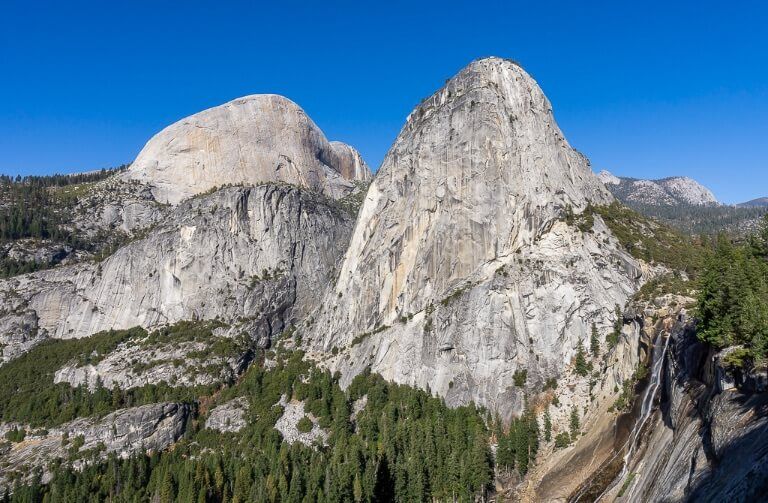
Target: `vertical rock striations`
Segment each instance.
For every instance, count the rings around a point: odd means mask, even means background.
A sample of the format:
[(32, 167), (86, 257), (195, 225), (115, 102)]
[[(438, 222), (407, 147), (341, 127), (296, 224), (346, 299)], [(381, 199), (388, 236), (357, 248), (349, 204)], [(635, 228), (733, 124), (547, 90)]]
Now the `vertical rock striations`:
[(670, 352), (666, 362), (663, 399), (646, 430), (641, 447), (630, 462), (629, 472), (633, 474), (625, 490), (626, 501), (759, 501), (768, 488), (768, 397), (764, 391), (765, 373), (759, 372), (759, 389), (753, 389), (746, 383), (740, 389), (726, 377), (732, 373), (720, 363), (720, 355), (697, 339), (694, 320), (680, 315), (670, 336)]
[(356, 149), (339, 142), (328, 142), (322, 132), (296, 104), (278, 95), (252, 95), (196, 114), (171, 125), (150, 140), (127, 172), (99, 185), (98, 193), (83, 203), (91, 209), (89, 218), (73, 217), (73, 225), (90, 235), (118, 229), (135, 239), (101, 263), (82, 263), (0, 281), (0, 363), (20, 355), (45, 337), (83, 337), (102, 330), (140, 326), (151, 328), (181, 320), (220, 319), (226, 322), (247, 321), (247, 331), (267, 345), (269, 337), (315, 308), (348, 243), (353, 220), (348, 201), (334, 201), (347, 195), (358, 195), (372, 174)]
[(431, 388), (455, 404), (474, 400), (506, 413), (521, 409), (523, 390), (513, 387), (514, 370), (527, 369), (531, 387), (566, 369), (579, 339), (585, 341), (590, 323), (608, 327), (615, 304), (623, 304), (636, 288), (642, 273), (637, 263), (622, 251), (599, 217), (578, 227), (575, 222), (589, 205), (607, 204), (614, 199), (592, 172), (586, 159), (566, 142), (553, 117), (550, 104), (534, 80), (514, 62), (489, 57), (470, 64), (411, 113), (369, 189), (334, 290), (328, 294), (311, 337), (314, 350), (348, 349), (328, 363), (351, 377), (368, 366), (395, 381)]
[[(101, 263), (88, 263), (54, 269), (0, 281), (0, 294), (5, 307), (0, 323), (11, 331), (3, 335), (7, 357), (11, 357), (28, 348), (30, 339), (36, 336), (62, 338), (83, 337), (103, 330), (129, 328), (138, 325), (149, 328), (184, 320), (220, 319), (228, 323), (245, 319), (254, 339), (268, 337), (281, 330), (296, 317), (301, 317), (317, 306), (316, 292), (325, 288), (346, 245), (353, 224), (352, 217), (336, 203), (321, 196), (291, 187), (267, 184), (251, 188), (227, 188), (205, 197), (195, 198), (179, 205), (144, 238), (126, 245)], [(30, 333), (14, 335), (26, 327)]]

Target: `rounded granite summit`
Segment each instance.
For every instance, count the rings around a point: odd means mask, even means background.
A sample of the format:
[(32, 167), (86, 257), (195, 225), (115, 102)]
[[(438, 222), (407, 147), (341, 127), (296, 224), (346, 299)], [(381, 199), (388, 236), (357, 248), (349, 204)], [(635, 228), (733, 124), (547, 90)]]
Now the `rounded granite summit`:
[(175, 204), (188, 197), (230, 184), (252, 185), (270, 182), (283, 182), (319, 191), (333, 198), (343, 197), (353, 190), (355, 181), (365, 181), (371, 178), (371, 172), (356, 150), (342, 143), (328, 141), (323, 133), (299, 106), (287, 98), (278, 95), (265, 94), (246, 96), (195, 114), (166, 127), (147, 143), (129, 169), (125, 177), (151, 185), (154, 197), (160, 202)]
[(555, 120), (550, 103), (534, 79), (514, 62), (500, 58), (483, 58), (472, 62), (412, 111), (370, 185), (338, 273), (304, 337), (310, 351), (331, 356), (323, 361), (333, 371), (340, 370), (343, 385), (368, 369), (398, 383), (420, 386), (444, 397), (449, 406), (476, 402), (508, 419), (524, 410), (525, 392), (515, 381), (515, 372), (525, 370), (531, 382), (544, 382), (568, 366), (580, 341), (587, 339), (592, 323), (602, 329), (614, 323), (616, 302), (623, 305), (643, 281), (643, 266), (623, 250), (602, 219), (587, 210), (615, 200), (593, 172), (587, 159), (569, 145)]

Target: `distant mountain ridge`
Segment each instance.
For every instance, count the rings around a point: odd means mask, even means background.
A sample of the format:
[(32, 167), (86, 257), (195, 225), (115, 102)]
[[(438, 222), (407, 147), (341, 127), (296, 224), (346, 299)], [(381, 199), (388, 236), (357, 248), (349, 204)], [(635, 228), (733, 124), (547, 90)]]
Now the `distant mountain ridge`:
[(727, 205), (719, 202), (710, 190), (696, 181), (688, 177), (675, 176), (652, 180), (616, 176), (604, 169), (597, 176), (618, 200), (642, 214), (665, 222), (687, 233), (694, 234), (714, 234), (723, 231), (738, 235), (745, 235), (755, 230), (768, 206), (768, 198), (761, 198), (735, 205)]
[(696, 181), (688, 177), (676, 176), (653, 180), (619, 177), (614, 175), (608, 171), (604, 170), (597, 175), (600, 179), (616, 197), (625, 202), (634, 202), (647, 205), (666, 206), (692, 205), (707, 206), (717, 206), (721, 204), (710, 190)]
[(764, 207), (768, 207), (768, 197), (761, 197), (752, 200), (737, 204), (737, 207), (747, 208)]

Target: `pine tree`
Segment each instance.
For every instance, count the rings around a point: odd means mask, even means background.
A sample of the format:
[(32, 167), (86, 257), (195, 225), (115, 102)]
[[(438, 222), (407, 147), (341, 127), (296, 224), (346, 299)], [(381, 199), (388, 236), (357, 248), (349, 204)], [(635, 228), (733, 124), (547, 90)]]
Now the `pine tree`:
[(571, 439), (575, 439), (579, 432), (580, 426), (579, 415), (577, 410), (575, 406), (572, 406), (570, 417), (570, 433)]
[(586, 358), (585, 350), (581, 340), (579, 340), (575, 360), (575, 372), (582, 377), (588, 375), (589, 369)]
[(570, 438), (567, 432), (560, 432), (555, 438), (555, 449), (559, 449), (567, 447), (570, 443)]
[(590, 350), (591, 354), (595, 357), (599, 356), (600, 349), (600, 345), (598, 331), (595, 323), (592, 323), (591, 329), (590, 346)]
[(546, 443), (551, 441), (552, 426), (550, 414), (547, 407), (547, 409), (544, 415), (544, 435)]
[(159, 498), (160, 503), (173, 503), (175, 499), (175, 488), (172, 475), (169, 467), (165, 472), (162, 481), (160, 489)]
[(508, 433), (499, 432), (497, 435), (497, 441), (496, 464), (505, 471), (509, 471), (513, 469), (515, 464), (515, 458), (512, 434), (512, 425)]
[(362, 485), (360, 479), (359, 475), (360, 474), (356, 473), (354, 478), (353, 485), (353, 496), (356, 503), (362, 501), (363, 495)]
[(197, 499), (197, 503), (207, 503), (207, 488), (205, 487), (201, 487), (198, 493)]
[[(241, 466), (236, 475), (234, 485), (232, 499), (233, 503), (245, 503), (248, 499), (248, 494), (251, 483), (250, 474), (250, 470), (248, 470), (247, 466)], [(300, 488), (296, 490), (300, 491)]]
[(492, 474), (487, 445), (484, 438), (479, 438), (476, 436), (471, 448), (469, 461), (470, 467), (469, 480), (471, 484), (471, 488), (475, 491), (484, 491), (492, 479)]
[[(220, 463), (217, 463), (214, 473), (214, 486), (217, 494), (220, 498), (223, 497), (223, 492), (225, 481), (225, 479), (222, 467)], [(268, 483), (270, 480), (268, 478)]]

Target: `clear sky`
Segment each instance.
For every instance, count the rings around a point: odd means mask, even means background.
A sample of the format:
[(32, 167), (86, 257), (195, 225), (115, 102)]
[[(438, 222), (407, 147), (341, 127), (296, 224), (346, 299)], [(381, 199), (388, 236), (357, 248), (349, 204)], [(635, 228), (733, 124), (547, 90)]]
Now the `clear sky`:
[(0, 173), (29, 174), (82, 171), (130, 162), (153, 133), (185, 116), (245, 94), (279, 93), (299, 103), (330, 138), (356, 145), (373, 168), (378, 166), (411, 109), (474, 58), (491, 55), (516, 59), (535, 77), (552, 102), (559, 123), (570, 143), (588, 156), (596, 170), (608, 169), (617, 174), (649, 178), (686, 174), (709, 186), (724, 202), (737, 202), (768, 194), (768, 6), (759, 1), (633, 2), (542, 1), (470, 2), (273, 2), (181, 1), (82, 2), (76, 0), (49, 2), (3, 0), (0, 9)]

